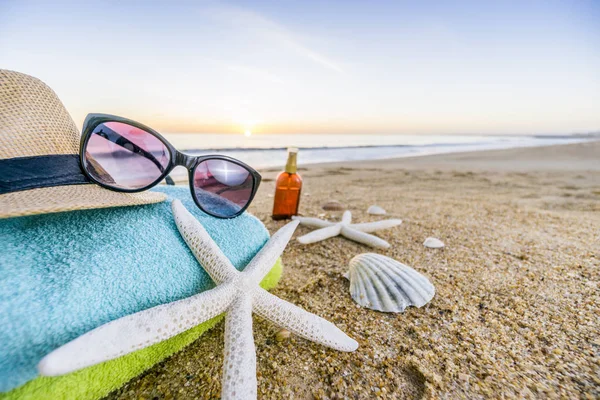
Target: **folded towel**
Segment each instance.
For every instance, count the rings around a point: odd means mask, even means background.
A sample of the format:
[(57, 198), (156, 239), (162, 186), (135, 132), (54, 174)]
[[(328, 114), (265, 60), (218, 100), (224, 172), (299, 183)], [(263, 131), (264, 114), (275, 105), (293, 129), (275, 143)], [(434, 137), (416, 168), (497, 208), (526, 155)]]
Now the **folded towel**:
[[(137, 376), (157, 363), (180, 350), (195, 340), (218, 322), (223, 319), (224, 314), (217, 317), (168, 340), (111, 361), (96, 365), (68, 375), (57, 377), (38, 377), (17, 388), (5, 393), (0, 393), (0, 400), (35, 400), (39, 399), (68, 400), (74, 399), (83, 400), (94, 400), (103, 397), (122, 386), (131, 379)], [(261, 286), (267, 290), (275, 287), (282, 273), (282, 264), (278, 261), (271, 271), (261, 282)]]
[[(0, 379), (0, 392), (9, 391), (37, 377), (36, 365), (45, 354), (97, 326), (140, 310), (184, 298), (214, 287), (210, 278), (197, 262), (178, 232), (168, 202), (141, 206), (78, 211), (0, 220), (0, 243), (4, 244), (0, 257)], [(167, 341), (118, 359), (59, 378), (38, 378), (0, 398), (98, 398), (121, 386), (125, 382), (189, 343), (216, 322), (217, 318), (181, 334)], [(161, 187), (154, 190), (166, 193), (170, 199), (178, 198), (200, 221), (236, 268), (241, 269), (267, 241), (268, 233), (260, 221), (248, 214), (229, 220), (217, 219), (204, 214), (195, 206), (187, 188), (175, 187)], [(264, 282), (266, 287), (273, 287), (281, 274), (281, 266), (277, 265)]]

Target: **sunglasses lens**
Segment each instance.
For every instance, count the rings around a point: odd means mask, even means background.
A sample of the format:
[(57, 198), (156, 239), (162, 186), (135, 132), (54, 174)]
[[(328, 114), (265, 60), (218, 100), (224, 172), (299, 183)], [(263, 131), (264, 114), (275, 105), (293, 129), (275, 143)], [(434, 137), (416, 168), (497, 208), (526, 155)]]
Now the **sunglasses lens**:
[(193, 184), (196, 198), (199, 204), (207, 211), (215, 215), (222, 217), (232, 217), (236, 215), (247, 205), (253, 192), (254, 184), (254, 177), (245, 167), (229, 161), (220, 159), (211, 159), (201, 162), (194, 171)]
[(148, 186), (157, 181), (164, 173), (170, 161), (170, 152), (164, 143), (151, 133), (127, 124), (118, 122), (108, 122), (97, 125), (86, 144), (84, 160), (84, 167), (93, 178), (108, 186), (121, 189), (140, 189)]

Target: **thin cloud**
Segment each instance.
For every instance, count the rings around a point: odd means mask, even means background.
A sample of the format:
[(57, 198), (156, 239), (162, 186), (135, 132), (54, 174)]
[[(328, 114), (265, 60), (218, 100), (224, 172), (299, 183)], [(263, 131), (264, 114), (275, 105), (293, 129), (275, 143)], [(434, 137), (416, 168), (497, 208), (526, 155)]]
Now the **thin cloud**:
[(226, 5), (221, 4), (211, 9), (211, 17), (215, 18), (222, 22), (247, 29), (256, 35), (278, 43), (287, 49), (331, 71), (341, 74), (345, 74), (344, 69), (328, 57), (307, 47), (294, 37), (296, 36), (282, 25), (256, 12), (236, 6)]
[(338, 73), (344, 74), (345, 72), (342, 68), (332, 61), (326, 57), (290, 39), (288, 39), (283, 36), (279, 39), (283, 41), (291, 48), (293, 48), (300, 53), (324, 67), (328, 69), (332, 70)]

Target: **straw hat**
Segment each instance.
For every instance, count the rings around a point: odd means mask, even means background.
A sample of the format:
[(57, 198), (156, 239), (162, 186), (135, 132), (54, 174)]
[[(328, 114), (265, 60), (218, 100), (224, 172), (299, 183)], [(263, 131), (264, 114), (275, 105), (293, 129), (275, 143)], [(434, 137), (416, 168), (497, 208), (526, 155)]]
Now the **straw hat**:
[[(79, 151), (80, 134), (70, 116), (54, 92), (40, 80), (21, 73), (0, 69), (0, 218), (87, 209), (137, 205), (161, 202), (167, 198), (163, 193), (145, 192), (129, 194), (110, 191), (94, 184), (88, 183), (35, 188), (26, 190), (12, 191), (5, 189), (10, 186), (5, 176), (11, 172), (18, 175), (18, 169), (10, 171), (7, 163), (3, 161), (25, 157), (33, 157), (53, 155), (77, 155)], [(43, 174), (43, 170), (35, 173)]]

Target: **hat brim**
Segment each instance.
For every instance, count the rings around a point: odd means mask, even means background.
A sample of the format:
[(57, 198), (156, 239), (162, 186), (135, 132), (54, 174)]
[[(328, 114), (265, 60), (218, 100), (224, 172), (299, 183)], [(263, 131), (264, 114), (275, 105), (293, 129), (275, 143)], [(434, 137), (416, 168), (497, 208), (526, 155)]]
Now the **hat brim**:
[(33, 189), (0, 195), (0, 218), (5, 218), (79, 210), (151, 204), (161, 202), (167, 199), (166, 194), (153, 192), (127, 193), (114, 192), (93, 184), (84, 184)]

